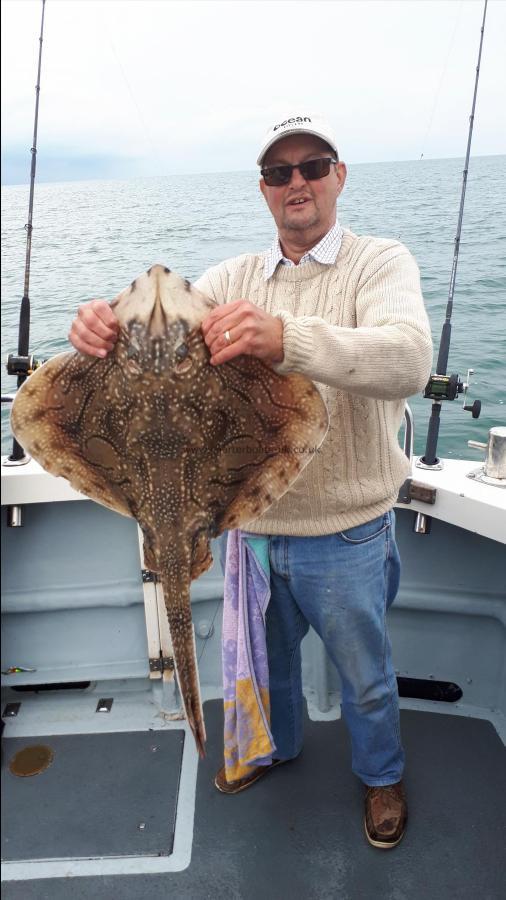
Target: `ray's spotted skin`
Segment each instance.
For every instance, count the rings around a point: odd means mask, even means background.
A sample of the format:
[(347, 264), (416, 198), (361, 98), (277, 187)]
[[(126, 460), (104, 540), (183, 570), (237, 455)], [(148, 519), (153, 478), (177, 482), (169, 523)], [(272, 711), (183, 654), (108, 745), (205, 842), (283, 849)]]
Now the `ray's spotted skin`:
[(110, 304), (119, 323), (119, 338), (105, 360), (73, 351), (59, 354), (34, 372), (17, 393), (10, 418), (16, 439), (46, 471), (65, 477), (76, 490), (123, 515), (135, 517), (143, 532), (146, 566), (160, 574), (173, 646), (178, 683), (186, 714), (201, 756), (204, 752), (205, 735), (190, 604), (190, 583), (211, 566), (210, 538), (253, 521), (286, 492), (327, 434), (328, 418), (324, 402), (313, 383), (299, 374), (281, 376), (254, 356), (241, 356), (220, 366), (212, 366), (200, 326), (215, 304), (166, 267), (156, 265), (138, 278)]

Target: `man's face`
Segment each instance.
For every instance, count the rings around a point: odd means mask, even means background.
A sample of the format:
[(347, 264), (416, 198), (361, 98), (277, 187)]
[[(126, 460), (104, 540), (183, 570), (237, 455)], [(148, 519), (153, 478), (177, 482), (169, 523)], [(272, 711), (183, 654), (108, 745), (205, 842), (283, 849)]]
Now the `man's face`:
[[(286, 185), (275, 187), (267, 186), (262, 177), (260, 187), (276, 223), (281, 239), (285, 236), (287, 240), (296, 236), (320, 239), (332, 227), (336, 219), (336, 201), (344, 185), (346, 174), (346, 168), (343, 162), (336, 165), (331, 165), (329, 174), (318, 180), (306, 181), (298, 169), (293, 170), (290, 182)], [(263, 167), (285, 164), (296, 164), (317, 158), (334, 156), (333, 152), (325, 142), (314, 136), (302, 134), (288, 136), (276, 142), (266, 155), (263, 162)]]

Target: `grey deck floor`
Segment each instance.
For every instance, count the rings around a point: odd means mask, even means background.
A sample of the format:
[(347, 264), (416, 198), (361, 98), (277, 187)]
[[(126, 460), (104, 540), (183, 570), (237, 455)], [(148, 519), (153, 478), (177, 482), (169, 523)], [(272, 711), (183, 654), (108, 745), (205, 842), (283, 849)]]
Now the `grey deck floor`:
[(398, 847), (385, 853), (368, 846), (363, 831), (363, 788), (350, 771), (349, 743), (343, 722), (306, 722), (305, 749), (297, 760), (272, 772), (249, 790), (234, 797), (221, 795), (213, 786), (213, 777), (221, 762), (222, 702), (214, 700), (205, 704), (209, 756), (199, 766), (192, 862), (184, 872), (147, 876), (90, 877), (3, 883), (4, 900), (142, 900), (156, 896), (187, 900), (283, 900), (287, 896), (301, 900), (476, 900), (503, 900), (506, 835), (506, 753), (490, 722), (462, 717), (405, 710), (400, 715), (408, 762), (406, 777), (411, 816), (405, 838)]
[[(5, 740), (5, 763), (2, 768), (2, 859), (9, 860), (44, 859), (82, 857), (111, 857), (170, 854), (172, 850), (180, 770), (185, 732), (181, 729), (169, 731), (63, 735), (30, 739), (12, 738)], [(7, 769), (7, 760), (24, 747), (43, 744), (50, 746), (54, 753), (54, 761), (41, 778), (14, 777)]]

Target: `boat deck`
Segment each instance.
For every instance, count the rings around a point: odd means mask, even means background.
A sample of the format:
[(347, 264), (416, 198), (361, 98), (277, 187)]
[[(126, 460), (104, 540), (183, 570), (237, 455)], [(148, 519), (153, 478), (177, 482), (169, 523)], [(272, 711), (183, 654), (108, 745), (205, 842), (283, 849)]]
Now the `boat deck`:
[[(193, 827), (182, 827), (192, 847), (186, 866), (179, 871), (23, 879), (3, 882), (4, 900), (142, 900), (158, 896), (195, 900), (278, 900), (286, 896), (308, 900), (419, 900), (447, 898), (497, 900), (503, 896), (504, 850), (506, 843), (506, 761), (503, 743), (491, 721), (439, 711), (446, 704), (434, 703), (435, 712), (409, 707), (409, 701), (401, 701), (401, 726), (409, 765), (405, 775), (411, 814), (405, 837), (398, 847), (387, 852), (371, 848), (365, 839), (362, 814), (363, 787), (351, 772), (349, 740), (342, 720), (316, 721), (306, 716), (304, 751), (298, 759), (275, 770), (247, 791), (233, 797), (220, 794), (212, 783), (221, 762), (223, 717), (221, 700), (213, 699), (204, 704), (208, 738), (206, 759), (194, 767), (184, 758), (196, 755), (182, 724), (175, 722), (157, 731), (51, 737), (40, 733), (32, 738), (4, 736), (2, 770), (4, 802), (3, 856), (12, 859), (45, 857), (46, 825), (52, 820), (69, 839), (58, 847), (63, 857), (65, 845), (72, 857), (80, 834), (83, 853), (113, 857), (126, 853), (137, 855), (144, 839), (146, 856), (170, 856), (173, 845), (173, 816), (181, 761), (178, 814), (185, 817), (184, 807), (196, 784)], [(8, 769), (9, 761), (22, 744), (51, 743), (56, 755), (52, 766), (36, 778), (15, 778)], [(149, 758), (145, 769), (131, 763), (144, 750)], [(67, 865), (69, 875), (78, 874), (76, 863)], [(123, 850), (116, 841), (123, 834)]]
[[(278, 768), (240, 795), (226, 797), (214, 788), (214, 775), (222, 763), (221, 618), (223, 587), (218, 545), (213, 547), (215, 564), (191, 589), (208, 742), (206, 759), (200, 762), (176, 698), (173, 676), (151, 677), (150, 662), (170, 655), (164, 634), (166, 615), (154, 583), (143, 582), (136, 523), (82, 498), (32, 464), (3, 478), (3, 505), (21, 505), (24, 528), (8, 528), (3, 516), (2, 669), (28, 667), (2, 677), (3, 896), (8, 900), (149, 900), (156, 896), (183, 900), (409, 900), (503, 900), (506, 838), (506, 606), (504, 588), (504, 523), (506, 492), (469, 480), (460, 463), (445, 461), (444, 472), (430, 473), (438, 497), (430, 508), (418, 501), (397, 510), (397, 537), (403, 562), (402, 586), (388, 617), (396, 670), (404, 686), (400, 702), (410, 816), (406, 835), (398, 847), (386, 852), (369, 846), (363, 828), (363, 787), (351, 772), (349, 738), (339, 715), (339, 680), (318, 637), (311, 630), (302, 644), (302, 675), (307, 704), (304, 750), (299, 759)], [(17, 750), (33, 744), (46, 744), (55, 756), (49, 768), (34, 777), (16, 777), (8, 768)], [(425, 535), (413, 532), (415, 513), (431, 514), (432, 527)], [(7, 716), (6, 704), (20, 704), (17, 716)], [(113, 702), (108, 714), (100, 712), (102, 698)]]

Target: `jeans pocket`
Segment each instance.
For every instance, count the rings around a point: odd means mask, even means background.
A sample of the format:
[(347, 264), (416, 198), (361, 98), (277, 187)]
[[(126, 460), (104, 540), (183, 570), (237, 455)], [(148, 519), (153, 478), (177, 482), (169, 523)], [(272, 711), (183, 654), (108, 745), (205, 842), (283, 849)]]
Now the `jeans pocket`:
[(390, 528), (390, 516), (388, 512), (383, 515), (376, 518), (368, 522), (358, 525), (337, 533), (338, 537), (348, 544), (362, 544), (373, 540), (378, 537)]

